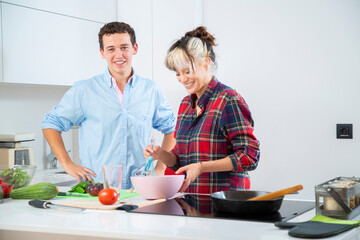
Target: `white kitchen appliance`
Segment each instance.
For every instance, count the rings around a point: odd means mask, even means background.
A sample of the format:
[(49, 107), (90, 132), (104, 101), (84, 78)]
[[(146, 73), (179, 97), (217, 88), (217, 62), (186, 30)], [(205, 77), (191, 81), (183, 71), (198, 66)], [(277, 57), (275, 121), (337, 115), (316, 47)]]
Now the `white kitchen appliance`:
[(33, 152), (31, 148), (22, 146), (22, 142), (34, 141), (34, 133), (14, 133), (12, 134), (0, 134), (0, 165), (34, 165), (34, 161)]

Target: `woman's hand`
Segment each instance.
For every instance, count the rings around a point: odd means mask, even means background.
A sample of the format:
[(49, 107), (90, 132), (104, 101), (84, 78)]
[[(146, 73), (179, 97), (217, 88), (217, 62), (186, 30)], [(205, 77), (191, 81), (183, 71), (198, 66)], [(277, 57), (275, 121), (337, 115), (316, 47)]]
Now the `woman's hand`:
[(154, 146), (152, 149), (151, 145), (149, 145), (144, 149), (143, 153), (146, 160), (149, 156), (153, 156), (153, 160), (158, 160), (157, 165), (158, 166), (159, 164), (159, 168), (154, 170), (159, 170), (155, 173), (158, 174), (163, 175), (165, 171), (166, 167), (171, 167), (175, 165), (176, 163), (176, 156), (172, 153), (165, 150), (162, 147), (158, 146)]
[(184, 192), (188, 187), (202, 172), (202, 166), (201, 162), (197, 162), (199, 163), (190, 164), (180, 168), (176, 171), (176, 174), (180, 174), (181, 173), (186, 172), (186, 178), (179, 192)]
[(151, 145), (147, 145), (147, 146), (143, 151), (143, 153), (146, 160), (149, 156), (153, 156), (154, 161), (155, 160), (159, 160), (162, 149), (161, 147), (156, 145), (152, 148), (152, 146)]

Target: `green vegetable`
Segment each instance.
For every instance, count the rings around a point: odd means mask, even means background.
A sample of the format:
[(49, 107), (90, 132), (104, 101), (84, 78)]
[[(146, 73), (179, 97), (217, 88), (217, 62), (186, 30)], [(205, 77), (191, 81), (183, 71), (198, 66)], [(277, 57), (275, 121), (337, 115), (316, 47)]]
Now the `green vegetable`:
[(76, 192), (81, 193), (85, 193), (84, 187), (83, 189), (81, 186), (79, 186), (76, 188)]
[(16, 169), (10, 168), (4, 171), (5, 172), (0, 173), (0, 178), (2, 178), (2, 181), (8, 183), (13, 186), (13, 189), (15, 189), (26, 186), (31, 180), (31, 176), (24, 171), (19, 168), (14, 168)]
[(67, 191), (70, 192), (85, 193), (86, 193), (86, 186), (92, 183), (91, 181), (87, 181), (85, 182), (81, 182), (72, 187), (71, 190)]
[(56, 185), (51, 183), (45, 183), (47, 182), (43, 183), (40, 183), (12, 190), (10, 193), (10, 197), (13, 199), (43, 199), (45, 200), (53, 198), (57, 195), (58, 191), (58, 189)]

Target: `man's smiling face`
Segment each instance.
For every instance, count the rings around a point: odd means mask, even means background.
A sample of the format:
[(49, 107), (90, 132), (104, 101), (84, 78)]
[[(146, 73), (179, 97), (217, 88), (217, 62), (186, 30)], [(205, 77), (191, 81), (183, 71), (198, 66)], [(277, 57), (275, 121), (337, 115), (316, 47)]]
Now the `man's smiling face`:
[(101, 54), (103, 59), (106, 59), (110, 72), (113, 77), (125, 77), (130, 76), (132, 68), (132, 57), (137, 53), (138, 45), (136, 44), (133, 46), (131, 42), (130, 37), (128, 33), (114, 33), (116, 34), (104, 35), (103, 38), (103, 49), (100, 49)]

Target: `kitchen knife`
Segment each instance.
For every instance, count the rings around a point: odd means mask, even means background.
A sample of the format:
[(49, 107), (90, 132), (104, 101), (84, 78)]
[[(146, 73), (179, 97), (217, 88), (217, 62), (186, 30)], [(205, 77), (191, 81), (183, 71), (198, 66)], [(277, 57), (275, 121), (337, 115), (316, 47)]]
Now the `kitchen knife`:
[(88, 195), (84, 194), (79, 194), (67, 192), (58, 192), (58, 194), (56, 195), (61, 196), (73, 196), (84, 197), (88, 197)]
[(72, 207), (60, 205), (58, 204), (54, 204), (48, 201), (40, 200), (31, 200), (27, 203), (32, 206), (37, 208), (41, 208), (45, 209), (50, 208), (58, 210), (63, 210), (76, 211), (80, 212), (86, 210), (85, 208), (76, 207)]

